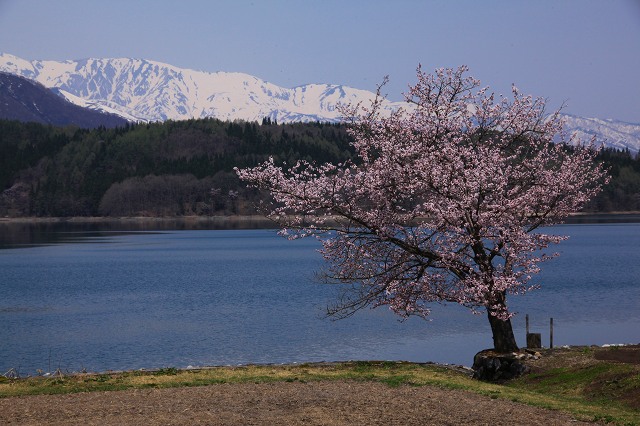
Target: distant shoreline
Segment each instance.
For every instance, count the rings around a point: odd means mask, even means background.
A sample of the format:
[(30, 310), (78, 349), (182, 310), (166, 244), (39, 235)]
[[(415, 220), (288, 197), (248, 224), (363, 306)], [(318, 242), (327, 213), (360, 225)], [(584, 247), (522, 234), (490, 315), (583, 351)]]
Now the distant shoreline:
[[(0, 225), (5, 224), (95, 224), (122, 225), (146, 227), (158, 227), (164, 229), (175, 227), (180, 229), (274, 229), (278, 227), (273, 221), (261, 215), (232, 215), (230, 216), (186, 216), (164, 217), (27, 217), (8, 217), (0, 218)], [(640, 210), (631, 212), (589, 213), (577, 213), (571, 215), (563, 222), (569, 224), (605, 223), (640, 223)]]
[(128, 229), (134, 228), (167, 229), (265, 229), (273, 229), (277, 228), (274, 222), (263, 216), (255, 215), (239, 216), (190, 216), (168, 217), (28, 217), (0, 218), (0, 224), (14, 225), (76, 225), (80, 226), (105, 225), (112, 227), (122, 226)]
[(631, 211), (627, 212), (618, 212), (596, 213), (575, 213), (569, 216), (563, 223), (570, 224), (606, 223), (636, 223), (640, 222), (640, 211)]

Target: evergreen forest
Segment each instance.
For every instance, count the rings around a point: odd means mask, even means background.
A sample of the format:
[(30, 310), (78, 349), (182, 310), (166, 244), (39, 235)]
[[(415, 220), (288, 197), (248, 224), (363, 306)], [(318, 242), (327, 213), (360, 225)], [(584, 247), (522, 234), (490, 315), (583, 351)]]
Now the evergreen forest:
[[(324, 123), (277, 124), (266, 118), (262, 123), (237, 121), (224, 123), (216, 118), (143, 124), (128, 124), (122, 127), (87, 129), (0, 120), (0, 217), (141, 216), (239, 215), (256, 214), (255, 206), (263, 195), (256, 190), (247, 188), (235, 175), (233, 167), (255, 166), (272, 156), (277, 163), (293, 164), (300, 159), (318, 162), (342, 162), (354, 156), (345, 125)], [(597, 158), (610, 168), (611, 181), (586, 209), (590, 212), (640, 211), (640, 156), (627, 151), (603, 149)]]

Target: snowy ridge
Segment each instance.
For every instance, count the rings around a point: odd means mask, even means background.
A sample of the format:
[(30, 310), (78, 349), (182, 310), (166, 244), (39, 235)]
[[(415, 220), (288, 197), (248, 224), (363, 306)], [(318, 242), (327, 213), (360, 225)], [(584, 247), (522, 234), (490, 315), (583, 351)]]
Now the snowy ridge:
[[(29, 61), (7, 54), (0, 54), (0, 70), (38, 81), (46, 87), (55, 89), (67, 99), (79, 105), (116, 113), (129, 120), (148, 121), (180, 120), (194, 118), (214, 117), (223, 120), (240, 119), (250, 121), (260, 121), (266, 117), (282, 122), (301, 121), (337, 121), (341, 118), (335, 107), (340, 103), (366, 101), (375, 97), (373, 93), (340, 85), (312, 84), (289, 89), (278, 86), (247, 74), (220, 72), (212, 73), (183, 69), (155, 61), (123, 58), (103, 59), (87, 59), (75, 61)], [(399, 107), (400, 103), (387, 102), (385, 108), (391, 110)]]
[(584, 142), (588, 142), (595, 136), (596, 140), (596, 144), (601, 144), (618, 149), (628, 149), (632, 152), (636, 153), (640, 152), (640, 124), (633, 124), (611, 119), (587, 118), (580, 117), (564, 114), (565, 127), (569, 134), (574, 133)]
[[(0, 54), (0, 70), (34, 80), (51, 89), (71, 102), (83, 107), (116, 114), (130, 121), (157, 121), (212, 117), (225, 120), (261, 121), (265, 116), (282, 123), (318, 121), (337, 122), (341, 117), (336, 108), (338, 104), (360, 103), (367, 104), (375, 97), (374, 93), (345, 86), (329, 84), (311, 84), (290, 88), (284, 88), (247, 74), (227, 72), (207, 72), (184, 69), (152, 60), (121, 58), (91, 59), (59, 61), (30, 61), (8, 54)], [(640, 152), (640, 124), (632, 124), (609, 119), (585, 118), (565, 115), (567, 132), (576, 134), (584, 141), (589, 141), (595, 134), (596, 142), (620, 149), (628, 148), (632, 152)], [(386, 101), (383, 107), (389, 111), (402, 107), (403, 103)]]
[(118, 109), (110, 107), (107, 103), (103, 104), (93, 101), (88, 101), (60, 89), (52, 89), (52, 91), (65, 99), (70, 102), (74, 104), (91, 110), (113, 114), (121, 117), (128, 121), (132, 122), (139, 121), (137, 118), (122, 111)]

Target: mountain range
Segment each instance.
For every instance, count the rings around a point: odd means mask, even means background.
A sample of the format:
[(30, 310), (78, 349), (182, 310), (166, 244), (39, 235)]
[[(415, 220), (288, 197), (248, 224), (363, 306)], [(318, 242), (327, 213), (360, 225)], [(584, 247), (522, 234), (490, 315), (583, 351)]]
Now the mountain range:
[[(171, 65), (145, 59), (111, 58), (58, 61), (30, 61), (5, 53), (0, 55), (0, 72), (21, 76), (39, 83), (73, 104), (104, 113), (118, 115), (128, 121), (158, 121), (213, 117), (223, 120), (261, 121), (264, 117), (281, 123), (318, 121), (335, 122), (340, 121), (340, 114), (336, 108), (339, 103), (368, 104), (376, 95), (372, 92), (334, 84), (309, 84), (287, 89), (247, 74), (231, 72), (206, 72), (179, 68)], [(590, 140), (592, 136), (605, 145), (634, 152), (640, 151), (640, 125), (610, 119), (588, 118), (565, 115), (567, 132), (575, 132), (584, 140)], [(404, 103), (385, 101), (382, 108), (393, 110)]]

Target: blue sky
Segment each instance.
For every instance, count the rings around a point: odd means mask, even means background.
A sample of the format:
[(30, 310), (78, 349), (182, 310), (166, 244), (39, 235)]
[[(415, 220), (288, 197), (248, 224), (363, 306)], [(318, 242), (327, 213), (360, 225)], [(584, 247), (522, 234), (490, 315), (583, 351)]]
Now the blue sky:
[(415, 68), (420, 62), (425, 70), (468, 64), (471, 74), (498, 93), (508, 93), (513, 82), (524, 93), (547, 98), (552, 109), (566, 103), (565, 112), (588, 117), (613, 118), (640, 124), (640, 0), (539, 0), (531, 1), (339, 0), (252, 0), (108, 0), (0, 0), (0, 50), (26, 59), (80, 59), (90, 57), (131, 57), (157, 60), (180, 67), (208, 71), (234, 71), (247, 73), (285, 87), (311, 83), (343, 84), (373, 91), (386, 74), (391, 78), (385, 91), (391, 100), (399, 100), (407, 85), (415, 82)]

